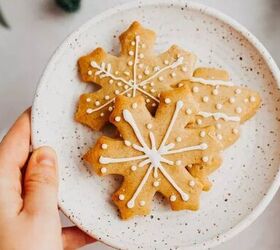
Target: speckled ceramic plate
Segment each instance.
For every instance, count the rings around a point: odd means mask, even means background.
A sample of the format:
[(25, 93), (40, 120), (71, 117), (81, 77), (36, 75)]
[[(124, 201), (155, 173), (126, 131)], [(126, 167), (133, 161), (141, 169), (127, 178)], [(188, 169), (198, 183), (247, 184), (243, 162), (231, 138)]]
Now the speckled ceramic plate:
[[(60, 174), (60, 186), (59, 203), (61, 208), (70, 219), (89, 234), (114, 247), (126, 249), (142, 248), (147, 249), (181, 248), (188, 249), (213, 246), (235, 235), (251, 223), (261, 213), (271, 200), (279, 185), (280, 111), (279, 107), (280, 95), (278, 90), (279, 72), (271, 57), (265, 49), (248, 31), (231, 19), (212, 9), (194, 3), (175, 1), (155, 1), (147, 0), (140, 3), (130, 3), (107, 11), (91, 20), (76, 31), (61, 45), (52, 58), (39, 84), (33, 107), (32, 121), (33, 135), (32, 140), (35, 147), (47, 144), (55, 148), (59, 156)], [(90, 86), (81, 82), (78, 77), (76, 63), (78, 58), (99, 45), (114, 53), (119, 50), (118, 36), (132, 21), (136, 19), (157, 32), (158, 36), (156, 46), (157, 51), (163, 51), (174, 43), (193, 51), (199, 58), (198, 65), (221, 67), (227, 69), (235, 82), (259, 91), (262, 97), (263, 105), (255, 117), (242, 126), (241, 137), (236, 144), (224, 152), (224, 164), (211, 177), (214, 184), (213, 189), (201, 195), (201, 209), (197, 212), (184, 211), (174, 212), (157, 196), (154, 200), (154, 205), (150, 216), (140, 217), (127, 221), (121, 221), (117, 215), (117, 210), (111, 202), (110, 197), (120, 181), (115, 177), (101, 178), (89, 172), (81, 160), (82, 156), (100, 135), (74, 122), (73, 117), (79, 95), (90, 90)]]

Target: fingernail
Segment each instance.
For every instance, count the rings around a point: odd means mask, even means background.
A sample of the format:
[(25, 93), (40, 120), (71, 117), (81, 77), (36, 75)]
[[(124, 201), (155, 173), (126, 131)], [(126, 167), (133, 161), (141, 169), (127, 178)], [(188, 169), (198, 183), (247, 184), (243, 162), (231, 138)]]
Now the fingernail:
[(56, 161), (56, 157), (55, 153), (52, 149), (47, 147), (43, 147), (43, 148), (38, 149), (36, 159), (37, 163), (42, 164), (40, 165), (54, 166)]

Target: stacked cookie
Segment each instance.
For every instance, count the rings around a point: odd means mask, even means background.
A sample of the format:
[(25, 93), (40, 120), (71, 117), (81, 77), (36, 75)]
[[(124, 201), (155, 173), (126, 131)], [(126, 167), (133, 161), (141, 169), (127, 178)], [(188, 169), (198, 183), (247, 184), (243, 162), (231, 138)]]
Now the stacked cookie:
[(98, 48), (88, 55), (80, 58), (78, 63), (80, 75), (82, 80), (89, 83), (96, 83), (102, 87), (96, 92), (83, 94), (80, 98), (76, 115), (77, 121), (95, 130), (100, 130), (109, 122), (115, 125), (119, 135), (116, 139), (102, 136), (95, 145), (84, 157), (98, 175), (118, 174), (124, 176), (123, 184), (113, 195), (112, 199), (119, 209), (122, 219), (127, 219), (136, 215), (145, 215), (149, 214), (153, 197), (157, 191), (169, 199), (172, 210), (180, 210), (184, 209), (195, 210), (199, 209), (199, 196), (202, 190), (210, 190), (211, 183), (208, 179), (209, 174), (221, 165), (221, 151), (234, 143), (239, 137), (239, 125), (254, 115), (260, 105), (260, 97), (257, 93), (247, 88), (237, 86), (230, 82), (226, 71), (210, 68), (201, 68), (195, 69), (196, 55), (175, 46), (160, 55), (155, 55), (153, 48), (156, 33), (142, 27), (138, 22), (134, 22), (120, 37), (121, 53), (119, 57), (108, 54), (102, 49)]

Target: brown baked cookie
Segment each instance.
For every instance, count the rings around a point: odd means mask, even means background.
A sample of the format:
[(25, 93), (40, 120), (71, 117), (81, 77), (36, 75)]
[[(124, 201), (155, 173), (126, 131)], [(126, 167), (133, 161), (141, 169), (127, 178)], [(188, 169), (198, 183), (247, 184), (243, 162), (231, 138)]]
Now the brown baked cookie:
[[(191, 88), (193, 97), (198, 104), (199, 114), (196, 118), (196, 121), (190, 126), (195, 128), (200, 127), (211, 126), (215, 126), (215, 137), (220, 141), (223, 146), (223, 150), (235, 142), (239, 137), (239, 126), (254, 115), (260, 106), (261, 100), (259, 94), (255, 91), (244, 87), (240, 87), (235, 85), (229, 81), (229, 76), (227, 72), (223, 70), (211, 68), (197, 68), (194, 73), (193, 76), (190, 80), (179, 83), (179, 86), (186, 85)], [(187, 167), (191, 174), (196, 177), (199, 178), (204, 185), (204, 190), (210, 190), (211, 184), (208, 180), (207, 176), (217, 168), (219, 167), (221, 161), (217, 161), (215, 164), (207, 165), (192, 165)]]
[[(214, 162), (219, 153), (221, 146), (214, 133), (214, 126), (209, 126), (202, 128), (188, 128), (188, 124), (193, 123), (197, 109), (197, 105), (193, 100), (188, 87), (182, 87), (172, 91), (161, 93), (160, 102), (154, 118), (148, 111), (144, 97), (138, 96), (131, 98), (120, 96), (116, 99), (115, 108), (110, 117), (110, 121), (116, 126), (123, 139), (114, 139), (104, 136), (99, 139), (94, 147), (86, 154), (84, 158), (98, 175), (118, 174), (124, 176), (123, 185), (113, 194), (112, 199), (119, 209), (122, 219), (127, 219), (136, 215), (146, 215), (150, 213), (153, 197), (157, 191), (168, 199), (173, 210), (180, 210), (184, 209), (195, 210), (199, 209), (199, 197), (203, 187), (200, 181), (192, 176), (186, 169), (185, 165)], [(192, 108), (192, 115), (187, 111)]]
[(100, 130), (108, 121), (110, 115), (114, 108), (114, 103), (117, 96), (123, 95), (128, 97), (143, 96), (148, 109), (152, 112), (155, 110), (159, 102), (159, 94), (163, 91), (169, 90), (172, 86), (185, 79), (189, 79), (192, 75), (196, 58), (193, 54), (182, 49), (175, 45), (160, 55), (156, 55), (153, 50), (154, 43), (156, 34), (152, 31), (144, 28), (138, 22), (134, 22), (120, 37), (121, 51), (119, 56), (114, 56), (105, 52), (102, 48), (98, 48), (89, 54), (80, 58), (78, 62), (80, 76), (83, 81), (90, 83), (97, 83), (101, 88), (97, 92), (81, 94), (76, 115), (76, 120), (81, 123), (90, 127), (95, 130)]

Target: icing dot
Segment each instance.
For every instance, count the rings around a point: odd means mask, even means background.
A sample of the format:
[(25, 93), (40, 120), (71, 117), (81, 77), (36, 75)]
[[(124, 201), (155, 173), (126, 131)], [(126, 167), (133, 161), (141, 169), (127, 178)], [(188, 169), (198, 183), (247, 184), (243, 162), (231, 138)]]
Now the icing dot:
[(134, 53), (133, 51), (129, 51), (128, 53), (131, 57), (132, 55), (133, 57)]
[(145, 85), (141, 87), (144, 89), (146, 89), (148, 87)]
[(105, 144), (101, 144), (101, 148), (103, 149), (107, 149), (108, 147), (108, 145), (104, 143)]
[(147, 69), (145, 69), (144, 74), (147, 75), (151, 72)]
[(129, 93), (126, 94), (127, 97), (131, 97), (131, 94)]
[(184, 65), (184, 68), (183, 66), (181, 70), (184, 72), (188, 71), (187, 70), (187, 69)]
[(208, 96), (204, 96), (203, 98), (203, 102), (207, 103), (209, 101), (209, 97)]
[(218, 103), (218, 105), (217, 103), (215, 107), (217, 107), (215, 108), (219, 110), (222, 109), (222, 104)]
[(108, 110), (111, 112), (113, 109), (113, 107), (111, 106), (109, 106)]
[(182, 163), (182, 161), (180, 160), (178, 160), (174, 163), (178, 166), (180, 166)]
[(199, 88), (196, 86), (195, 85), (192, 89), (192, 90), (194, 93), (198, 93), (199, 92)]
[(203, 162), (205, 163), (209, 161), (209, 157), (207, 156), (203, 156), (202, 159)]
[(155, 93), (156, 91), (156, 90), (152, 88), (150, 91), (151, 93)]
[(120, 116), (116, 116), (115, 119), (116, 122), (118, 122), (122, 119), (121, 118)]
[(122, 86), (122, 82), (117, 82), (117, 86)]
[(216, 126), (217, 129), (221, 129), (221, 124), (219, 123), (217, 123)]
[(235, 103), (236, 100), (235, 97), (231, 97), (230, 96), (229, 101), (231, 104)]
[(182, 87), (184, 84), (183, 83), (179, 83), (178, 86), (178, 87)]
[(101, 173), (105, 174), (107, 172), (107, 168), (106, 167), (102, 167), (101, 169)]
[(140, 46), (143, 48), (146, 48), (146, 45), (144, 43)]
[(136, 171), (137, 170), (137, 166), (133, 165), (132, 164), (131, 169), (132, 171)]
[(152, 82), (151, 81), (150, 86), (154, 86), (154, 82)]
[(189, 107), (188, 109), (187, 107), (186, 112), (188, 115), (192, 114), (192, 111)]
[(251, 101), (249, 102), (255, 102), (256, 100), (257, 99), (253, 96), (251, 96), (249, 100)]
[(176, 201), (176, 196), (175, 195), (171, 195), (170, 198), (171, 203), (172, 202)]
[(94, 112), (94, 110), (90, 108), (86, 110), (86, 113), (90, 114)]
[(136, 109), (138, 105), (136, 104), (138, 103), (133, 103), (132, 106), (133, 109)]
[(206, 136), (206, 132), (205, 131), (201, 131), (200, 133), (200, 137), (205, 137)]
[(119, 75), (119, 71), (115, 71), (115, 74), (118, 75)]
[(144, 200), (141, 200), (139, 204), (141, 207), (145, 206), (145, 204), (146, 204)]
[(195, 186), (195, 182), (196, 181), (193, 180), (189, 181), (189, 185), (190, 187), (194, 187)]
[(129, 76), (131, 74), (127, 71), (126, 71), (123, 73), (127, 76)]
[(218, 140), (222, 140), (223, 138), (221, 134), (217, 134), (216, 136)]
[(140, 74), (136, 77), (138, 77), (138, 79), (142, 79), (144, 77)]
[(204, 150), (208, 148), (208, 144), (206, 143), (202, 143), (201, 146), (202, 149)]
[(156, 105), (156, 103), (152, 103), (152, 107), (155, 107)]
[(105, 100), (109, 100), (110, 99), (109, 95), (105, 95), (104, 98)]
[(119, 195), (119, 200), (123, 201), (125, 198), (126, 197), (122, 194)]
[(128, 85), (124, 85), (124, 89), (128, 89), (129, 86)]
[(115, 94), (117, 95), (121, 92), (119, 90), (115, 90)]
[(133, 65), (133, 62), (132, 61), (128, 61), (128, 65), (131, 66)]
[(135, 46), (136, 42), (135, 44), (135, 41), (131, 41), (131, 45), (134, 46)]
[(239, 132), (237, 128), (234, 128), (232, 131), (233, 134), (238, 134)]
[(212, 94), (216, 96), (217, 94), (218, 96), (219, 91), (218, 93), (218, 89), (213, 89)]
[(144, 64), (142, 63), (138, 65), (139, 68), (143, 68), (144, 66)]
[(202, 124), (202, 120), (201, 119), (197, 119), (196, 122), (199, 126), (200, 125)]
[(100, 101), (96, 101), (95, 104), (97, 106), (101, 105), (100, 104)]
[(159, 66), (155, 66), (154, 69), (155, 72), (160, 70), (160, 67)]
[(168, 60), (164, 60), (164, 64), (167, 65), (169, 64), (169, 61)]
[(141, 59), (144, 58), (144, 54), (142, 53), (140, 53), (139, 56)]
[(148, 97), (146, 100), (146, 103), (150, 103), (150, 99)]
[(191, 164), (187, 165), (189, 168), (193, 168), (191, 167), (194, 165)]
[(247, 99), (246, 97), (244, 100), (245, 103), (248, 103), (249, 101), (248, 97)]
[(109, 84), (113, 84), (114, 81), (111, 79), (109, 80)]
[(90, 76), (91, 76), (93, 72), (90, 70), (88, 72), (89, 77)]
[(242, 112), (242, 108), (240, 107), (236, 107), (235, 111), (237, 112), (235, 113), (241, 113)]
[(181, 142), (182, 140), (182, 138), (178, 136), (176, 139), (176, 142)]
[(104, 117), (105, 114), (102, 112), (100, 114), (101, 117)]
[(164, 100), (166, 104), (170, 104), (171, 103), (171, 99), (169, 98), (165, 98), (165, 100)]
[(241, 93), (241, 89), (236, 88), (238, 89), (235, 90), (235, 94), (240, 94)]
[(146, 124), (147, 129), (151, 129), (152, 128), (152, 124), (151, 123), (147, 123), (149, 124)]
[(126, 140), (124, 140), (124, 144), (127, 146), (131, 146), (132, 144), (130, 141)]
[(176, 77), (176, 73), (174, 72), (172, 72), (171, 75), (173, 78)]
[(159, 181), (154, 181), (153, 184), (154, 187), (158, 187), (160, 185)]
[(159, 81), (163, 81), (165, 79), (161, 76), (159, 77), (158, 78)]
[(90, 102), (91, 100), (92, 99), (88, 98), (87, 97), (86, 102)]

